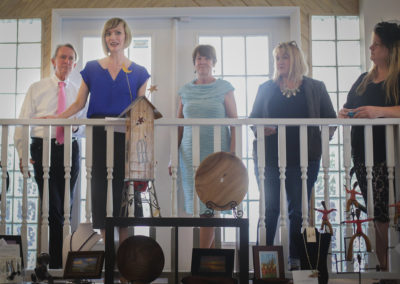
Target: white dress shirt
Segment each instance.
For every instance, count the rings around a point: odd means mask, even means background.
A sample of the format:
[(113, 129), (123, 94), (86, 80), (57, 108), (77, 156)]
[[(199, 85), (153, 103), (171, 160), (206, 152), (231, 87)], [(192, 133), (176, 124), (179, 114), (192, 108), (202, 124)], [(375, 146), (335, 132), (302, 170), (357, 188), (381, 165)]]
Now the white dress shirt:
[[(25, 119), (41, 117), (52, 115), (56, 115), (58, 100), (58, 82), (60, 81), (56, 75), (52, 75), (51, 77), (43, 79), (32, 84), (27, 91), (19, 116), (20, 119)], [(66, 108), (68, 108), (76, 99), (78, 92), (78, 87), (71, 81), (67, 79), (65, 88), (66, 96)], [(20, 158), (22, 154), (22, 127), (16, 127), (14, 137), (14, 143)], [(43, 138), (43, 127), (39, 126), (33, 126), (31, 129), (31, 137), (36, 137)], [(87, 106), (72, 117), (81, 118), (86, 118)], [(52, 127), (51, 134), (52, 138), (55, 138), (56, 132), (54, 127)], [(73, 135), (77, 136), (81, 133), (83, 127), (79, 127), (80, 131)]]

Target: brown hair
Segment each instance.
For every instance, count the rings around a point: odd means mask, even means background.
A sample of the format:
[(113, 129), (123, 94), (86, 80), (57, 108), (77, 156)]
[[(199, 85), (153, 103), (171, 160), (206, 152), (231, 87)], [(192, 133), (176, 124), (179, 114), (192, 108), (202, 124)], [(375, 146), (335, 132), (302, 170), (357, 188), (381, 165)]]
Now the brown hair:
[(194, 50), (192, 54), (193, 63), (195, 66), (195, 61), (197, 54), (198, 54), (207, 58), (208, 59), (212, 59), (214, 66), (217, 61), (215, 48), (213, 46), (209, 45), (198, 45)]

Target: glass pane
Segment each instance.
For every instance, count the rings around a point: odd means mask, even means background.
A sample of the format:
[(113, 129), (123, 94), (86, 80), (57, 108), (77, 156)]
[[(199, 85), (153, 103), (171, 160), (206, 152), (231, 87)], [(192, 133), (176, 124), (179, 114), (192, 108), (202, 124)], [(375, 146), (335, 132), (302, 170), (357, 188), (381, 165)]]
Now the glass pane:
[(269, 55), (268, 36), (253, 36), (251, 37), (246, 37), (246, 48), (247, 70), (247, 75), (256, 75), (269, 74)]
[(361, 73), (361, 68), (359, 67), (340, 67), (338, 68), (339, 78), (339, 90), (342, 91), (349, 91), (354, 83)]
[(4, 118), (14, 118), (15, 114), (15, 96), (10, 94), (10, 95), (9, 95), (4, 94), (0, 95), (0, 109), (1, 117)]
[(334, 110), (337, 112), (337, 94), (335, 93), (329, 93), (329, 96), (331, 100)]
[(338, 16), (337, 19), (337, 37), (339, 40), (344, 39), (360, 39), (360, 32), (359, 17), (357, 16)]
[(30, 223), (37, 223), (38, 209), (38, 199), (36, 198), (28, 198), (28, 203), (27, 218), (27, 222)]
[(336, 65), (336, 62), (335, 45), (334, 41), (313, 41), (312, 44), (312, 65), (318, 65), (329, 66)]
[(336, 92), (337, 88), (336, 68), (334, 67), (313, 67), (313, 78), (324, 82), (329, 93), (330, 92)]
[(259, 202), (249, 202), (249, 241), (252, 242), (256, 242), (257, 240), (257, 230), (259, 218)]
[[(335, 171), (339, 170), (339, 153), (338, 146), (332, 146), (329, 148), (330, 156), (330, 171)], [(336, 181), (339, 182), (339, 180)]]
[(37, 228), (36, 224), (31, 224), (33, 225), (28, 225), (28, 244), (28, 248), (31, 249), (36, 249), (37, 239)]
[(239, 75), (245, 73), (245, 60), (244, 55), (245, 57), (244, 46), (244, 37), (223, 37), (223, 58), (222, 62), (223, 66), (223, 75)]
[(35, 82), (40, 80), (40, 69), (21, 69), (17, 71), (18, 80), (17, 83), (17, 92), (20, 93), (26, 93), (30, 85)]
[(245, 77), (224, 77), (224, 79), (228, 81), (232, 84), (235, 89), (234, 92), (237, 108), (238, 116), (245, 116), (246, 114), (246, 94)]
[(360, 51), (360, 42), (358, 41), (339, 41), (338, 44), (338, 65), (360, 65), (360, 56), (361, 58)]
[(40, 67), (41, 65), (41, 44), (22, 44), (18, 45), (18, 67)]
[(347, 97), (348, 93), (346, 92), (343, 93), (342, 91), (340, 94), (339, 92), (339, 110), (343, 108), (344, 105), (347, 100)]
[(221, 37), (199, 36), (199, 44), (207, 44), (212, 46), (215, 48), (216, 52), (217, 61), (215, 66), (214, 69), (214, 75), (216, 75), (217, 76), (222, 74), (222, 68), (221, 70), (222, 65), (221, 60), (222, 60)]
[(6, 19), (4, 20), (0, 20), (0, 42), (16, 42), (17, 38), (17, 21), (12, 19)]
[(130, 59), (136, 63), (143, 66), (147, 69), (150, 74), (151, 72), (151, 47), (152, 49), (151, 41), (151, 37), (134, 37), (132, 41), (132, 43), (129, 49), (130, 49)]
[[(251, 157), (248, 161), (248, 169), (249, 183), (248, 194), (248, 198), (252, 200), (259, 200), (259, 190), (257, 182), (256, 177), (254, 170), (254, 162), (252, 158)], [(251, 142), (252, 144), (252, 139)]]
[(101, 58), (105, 56), (102, 48), (101, 37), (84, 37), (83, 40), (82, 64), (82, 66), (85, 66), (87, 61), (95, 60)]
[(0, 93), (13, 93), (15, 92), (16, 74), (15, 69), (8, 70), (6, 69), (0, 69)]
[(22, 199), (20, 198), (14, 198), (13, 200), (14, 204), (13, 209), (13, 222), (16, 223), (21, 223), (22, 221)]
[(15, 68), (16, 66), (16, 44), (0, 44), (0, 67), (3, 68)]
[(18, 41), (21, 42), (40, 42), (41, 40), (41, 19), (21, 19), (23, 20), (19, 20), (18, 31)]
[(247, 80), (247, 104), (248, 102), (247, 109), (247, 116), (250, 116), (254, 103), (257, 93), (258, 89), (260, 85), (270, 79), (266, 76), (261, 76), (263, 77), (248, 77)]
[(331, 39), (331, 40), (335, 39), (335, 35), (334, 16), (312, 16), (311, 24), (312, 32), (312, 39), (315, 40), (327, 40)]

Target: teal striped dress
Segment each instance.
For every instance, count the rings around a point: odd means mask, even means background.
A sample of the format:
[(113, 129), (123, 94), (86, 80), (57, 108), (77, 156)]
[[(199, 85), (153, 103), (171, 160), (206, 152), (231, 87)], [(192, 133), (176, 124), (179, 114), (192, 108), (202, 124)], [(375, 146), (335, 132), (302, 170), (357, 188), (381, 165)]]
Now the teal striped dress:
[[(184, 118), (223, 118), (227, 117), (224, 103), (225, 95), (229, 92), (234, 90), (233, 86), (228, 82), (222, 79), (218, 79), (210, 84), (195, 85), (193, 81), (185, 85), (178, 91), (183, 105), (183, 112)], [(184, 208), (187, 214), (193, 214), (193, 189), (194, 185), (192, 161), (192, 130), (191, 126), (185, 126), (181, 143), (179, 150), (179, 169), (181, 180), (181, 184), (184, 195)], [(200, 162), (210, 154), (214, 152), (213, 126), (200, 126)], [(221, 151), (225, 151), (229, 152), (230, 148), (230, 135), (228, 126), (221, 129)], [(200, 201), (200, 214), (204, 213), (206, 209), (204, 204)]]

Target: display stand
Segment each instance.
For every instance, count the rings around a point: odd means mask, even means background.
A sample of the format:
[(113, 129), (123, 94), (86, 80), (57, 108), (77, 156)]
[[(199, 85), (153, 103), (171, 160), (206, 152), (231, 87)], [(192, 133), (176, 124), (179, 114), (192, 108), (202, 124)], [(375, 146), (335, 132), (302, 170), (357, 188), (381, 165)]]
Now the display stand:
[(175, 271), (173, 271), (176, 284), (178, 284), (178, 250), (179, 246), (178, 231), (180, 227), (235, 227), (239, 228), (239, 240), (237, 244), (238, 257), (239, 261), (239, 284), (248, 284), (249, 280), (249, 249), (248, 245), (249, 241), (249, 223), (248, 219), (242, 218), (238, 219), (220, 218), (137, 218), (117, 217), (115, 218), (106, 218), (106, 222), (105, 263), (105, 284), (112, 284), (114, 281), (113, 277), (114, 272), (115, 258), (114, 235), (114, 227), (142, 226), (165, 227), (171, 227), (175, 228), (175, 239), (174, 239), (176, 248), (174, 257), (175, 263)]

